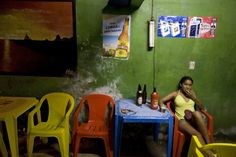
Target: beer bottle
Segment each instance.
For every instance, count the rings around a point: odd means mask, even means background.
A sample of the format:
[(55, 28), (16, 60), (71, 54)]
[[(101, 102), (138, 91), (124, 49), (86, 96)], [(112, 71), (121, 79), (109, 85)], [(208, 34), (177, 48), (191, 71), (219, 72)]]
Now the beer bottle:
[(129, 28), (129, 19), (130, 18), (126, 17), (124, 23), (122, 31), (118, 38), (118, 43), (117, 48), (115, 53), (115, 57), (119, 57), (124, 58), (128, 57), (128, 50), (129, 42), (128, 44), (129, 40), (128, 42), (129, 38), (128, 34)]
[(136, 94), (136, 104), (139, 106), (141, 106), (143, 102), (142, 91), (141, 86), (139, 83), (138, 88)]
[(142, 94), (143, 98), (143, 104), (146, 104), (147, 96), (146, 85), (145, 83)]

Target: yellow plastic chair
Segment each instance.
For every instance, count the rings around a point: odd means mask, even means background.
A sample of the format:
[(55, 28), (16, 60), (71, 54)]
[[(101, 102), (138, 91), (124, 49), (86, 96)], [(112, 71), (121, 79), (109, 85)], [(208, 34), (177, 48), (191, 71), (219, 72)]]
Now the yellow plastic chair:
[[(206, 152), (212, 152), (215, 157), (235, 157), (236, 155), (236, 144), (228, 143), (212, 143), (202, 146), (197, 137), (198, 136), (192, 136), (192, 137), (188, 153), (188, 157), (203, 157), (208, 156), (206, 154)], [(205, 153), (205, 156), (204, 155)]]
[[(42, 97), (40, 101), (34, 110), (29, 113), (28, 118), (28, 128), (27, 132), (28, 134), (27, 141), (28, 157), (31, 157), (33, 152), (34, 139), (36, 136), (43, 137), (55, 137), (58, 139), (60, 151), (62, 157), (68, 157), (69, 155), (70, 131), (69, 133), (70, 128), (69, 123), (69, 118), (72, 111), (74, 107), (74, 98), (70, 95), (66, 93), (50, 93)], [(46, 102), (48, 105), (48, 118), (46, 122), (43, 122), (41, 118), (41, 114), (40, 109)], [(34, 124), (34, 117), (35, 113), (37, 116), (37, 124)]]

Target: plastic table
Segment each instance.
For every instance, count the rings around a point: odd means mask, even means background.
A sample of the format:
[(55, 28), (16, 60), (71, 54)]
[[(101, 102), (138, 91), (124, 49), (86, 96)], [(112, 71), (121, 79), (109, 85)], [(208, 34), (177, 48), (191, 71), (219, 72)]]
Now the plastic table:
[(17, 118), (28, 110), (32, 107), (36, 105), (38, 102), (38, 100), (36, 98), (32, 97), (6, 97), (0, 96), (0, 121), (4, 121), (5, 122), (8, 136), (11, 153), (11, 156), (14, 157), (19, 157), (18, 139), (17, 124)]
[(2, 154), (2, 157), (8, 157), (7, 149), (6, 148), (5, 144), (3, 140), (2, 134), (0, 131), (0, 157)]
[(115, 124), (114, 155), (115, 157), (119, 157), (120, 148), (121, 140), (123, 129), (123, 123), (154, 123), (156, 124), (155, 131), (155, 141), (157, 141), (158, 134), (158, 130), (160, 125), (160, 123), (167, 123), (168, 125), (168, 142), (167, 157), (171, 157), (172, 150), (173, 134), (173, 128), (174, 118), (173, 116), (168, 109), (163, 113), (156, 110), (152, 110), (149, 103), (145, 104), (141, 106), (137, 106), (134, 99), (121, 99), (116, 101), (115, 112)]

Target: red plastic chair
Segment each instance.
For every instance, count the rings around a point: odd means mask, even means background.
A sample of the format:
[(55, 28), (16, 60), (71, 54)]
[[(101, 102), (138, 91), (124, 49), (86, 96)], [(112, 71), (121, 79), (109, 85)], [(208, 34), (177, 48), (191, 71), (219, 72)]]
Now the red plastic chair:
[[(174, 112), (174, 107), (172, 102), (170, 101), (168, 102), (167, 103), (167, 107), (171, 112), (174, 116), (174, 133), (172, 157), (180, 157), (182, 152), (183, 147), (186, 140), (189, 140), (189, 142), (191, 138), (190, 136), (185, 134), (178, 129), (178, 119)], [(213, 142), (213, 117), (208, 113), (204, 110), (200, 110), (206, 117), (207, 121), (207, 125), (208, 135), (210, 139), (211, 142)]]
[[(79, 150), (80, 142), (81, 138), (99, 138), (103, 139), (105, 146), (106, 152), (106, 156), (109, 157), (113, 157), (113, 135), (114, 131), (113, 129), (114, 121), (113, 123), (114, 117), (114, 110), (115, 102), (110, 96), (102, 94), (89, 94), (91, 95), (84, 96), (80, 102), (79, 105), (74, 114), (74, 119), (73, 140), (73, 157), (77, 157), (77, 154)], [(82, 110), (82, 109), (87, 103), (88, 107), (88, 122), (82, 123), (80, 126), (78, 121), (79, 115)]]

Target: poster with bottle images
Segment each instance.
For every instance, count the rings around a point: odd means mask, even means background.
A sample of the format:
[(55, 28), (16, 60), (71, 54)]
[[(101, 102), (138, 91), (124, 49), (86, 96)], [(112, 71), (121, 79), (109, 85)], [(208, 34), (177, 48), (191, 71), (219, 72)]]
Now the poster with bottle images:
[(159, 37), (163, 37), (178, 38), (184, 38), (186, 37), (187, 29), (188, 17), (186, 16), (159, 16), (158, 21), (158, 29), (157, 33)]
[(217, 18), (215, 17), (189, 17), (187, 31), (187, 37), (190, 38), (214, 38), (215, 36), (216, 26), (217, 22)]
[(103, 17), (103, 56), (108, 57), (113, 57), (117, 59), (128, 59), (130, 54), (130, 29), (131, 19), (131, 15), (118, 15), (104, 14)]

